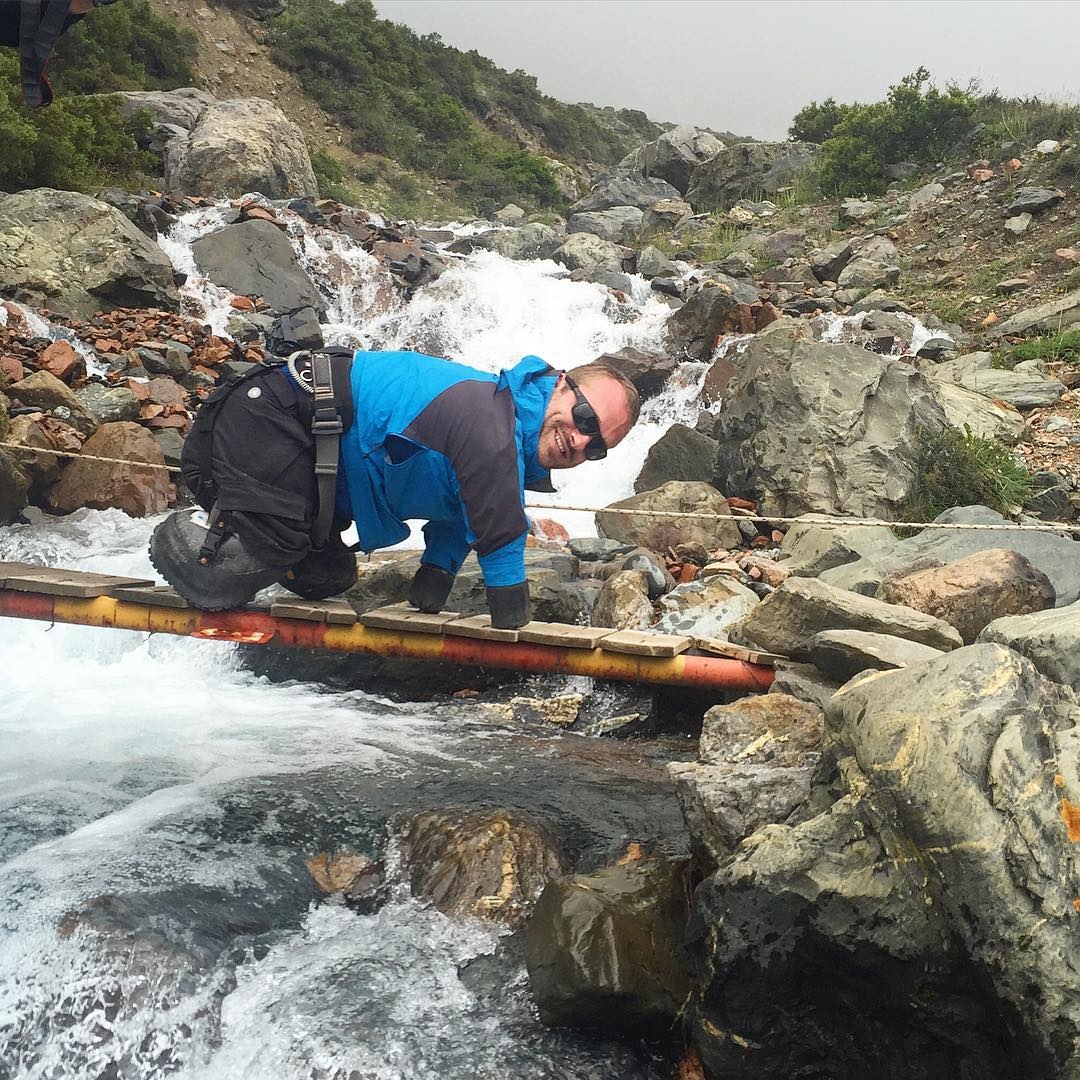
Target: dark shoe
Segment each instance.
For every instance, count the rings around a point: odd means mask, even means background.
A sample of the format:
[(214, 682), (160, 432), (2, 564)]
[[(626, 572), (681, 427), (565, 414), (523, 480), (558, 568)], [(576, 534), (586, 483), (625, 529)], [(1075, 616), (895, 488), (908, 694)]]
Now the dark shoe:
[(262, 589), (275, 582), (281, 576), (281, 568), (268, 567), (248, 554), (234, 534), (230, 535), (206, 564), (200, 562), (199, 555), (208, 535), (207, 516), (204, 511), (189, 509), (172, 514), (154, 529), (149, 546), (150, 560), (154, 567), (181, 596), (195, 607), (207, 611), (221, 611), (245, 605)]
[(338, 595), (352, 587), (357, 582), (357, 565), (355, 552), (345, 545), (338, 535), (332, 534), (321, 549), (311, 550), (300, 562), (293, 565), (285, 574), (277, 579), (281, 585), (300, 597), (310, 600), (319, 600)]

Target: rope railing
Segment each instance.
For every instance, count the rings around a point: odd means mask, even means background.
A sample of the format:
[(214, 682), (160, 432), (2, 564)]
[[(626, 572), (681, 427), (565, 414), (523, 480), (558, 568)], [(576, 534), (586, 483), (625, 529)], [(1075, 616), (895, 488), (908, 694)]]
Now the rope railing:
[[(699, 511), (676, 511), (528, 502), (525, 509), (600, 513), (671, 520), (724, 521), (771, 525), (817, 524), (840, 528), (894, 528), (963, 531), (1019, 531), (1080, 533), (1080, 523), (1053, 521), (1034, 523), (1003, 522), (998, 524), (894, 521), (810, 513), (795, 517), (742, 513), (722, 513)], [(0, 448), (49, 456), (92, 461), (164, 471), (174, 474), (182, 472), (179, 467), (162, 464), (50, 449), (0, 441)]]

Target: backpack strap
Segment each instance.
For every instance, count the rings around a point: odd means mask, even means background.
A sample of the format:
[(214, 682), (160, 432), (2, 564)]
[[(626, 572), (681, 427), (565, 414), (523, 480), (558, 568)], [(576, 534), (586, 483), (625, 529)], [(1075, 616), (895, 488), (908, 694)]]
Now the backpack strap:
[(329, 536), (333, 521), (336, 498), (340, 439), (346, 428), (336, 403), (331, 358), (326, 352), (311, 352), (311, 367), (313, 402), (314, 407), (311, 429), (315, 442), (315, 472), (319, 501), (317, 517), (312, 529), (312, 541), (315, 548), (322, 548)]

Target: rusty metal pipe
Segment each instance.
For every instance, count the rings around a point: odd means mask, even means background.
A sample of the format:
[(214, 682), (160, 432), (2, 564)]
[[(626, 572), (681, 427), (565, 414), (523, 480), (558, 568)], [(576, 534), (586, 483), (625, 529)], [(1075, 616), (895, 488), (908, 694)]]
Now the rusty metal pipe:
[(766, 691), (774, 678), (772, 668), (727, 658), (684, 654), (668, 658), (646, 657), (595, 649), (571, 648), (541, 644), (496, 642), (474, 638), (370, 628), (359, 624), (345, 626), (276, 617), (261, 611), (202, 612), (195, 609), (160, 607), (103, 597), (86, 599), (0, 589), (0, 617), (132, 630), (251, 644), (267, 644), (400, 658), (502, 668), (526, 672), (581, 675), (620, 681), (713, 688), (736, 691)]

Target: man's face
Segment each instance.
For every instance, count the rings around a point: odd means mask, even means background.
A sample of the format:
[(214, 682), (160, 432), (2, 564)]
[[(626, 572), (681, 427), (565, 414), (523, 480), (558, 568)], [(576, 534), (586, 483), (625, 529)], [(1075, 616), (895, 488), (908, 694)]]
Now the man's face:
[[(585, 451), (592, 437), (579, 431), (571, 412), (577, 400), (563, 373), (560, 373), (546, 411), (538, 442), (538, 461), (546, 469), (562, 469), (574, 467), (586, 460)], [(579, 389), (593, 409), (599, 419), (601, 435), (606, 446), (610, 449), (619, 443), (629, 431), (631, 424), (625, 388), (616, 380), (603, 375), (580, 382)]]

